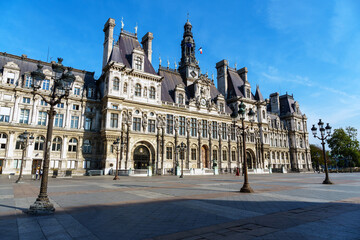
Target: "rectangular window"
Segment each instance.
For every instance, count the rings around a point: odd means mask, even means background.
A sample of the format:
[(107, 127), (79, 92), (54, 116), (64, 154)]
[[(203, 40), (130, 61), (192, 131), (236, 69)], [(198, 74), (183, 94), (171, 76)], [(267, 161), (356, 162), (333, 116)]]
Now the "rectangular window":
[(44, 125), (46, 125), (47, 113), (43, 111), (39, 111), (38, 120), (38, 125), (46, 126)]
[(50, 80), (46, 79), (44, 81), (43, 79), (42, 89), (45, 90), (49, 90)]
[(217, 155), (218, 157), (217, 153), (218, 154), (217, 150), (213, 150), (213, 154), (212, 157), (214, 161), (217, 161)]
[(74, 95), (80, 95), (80, 88), (76, 87), (74, 89)]
[(136, 131), (141, 131), (141, 118), (134, 117), (133, 120), (133, 130)]
[(202, 136), (203, 138), (207, 138), (207, 130), (208, 132), (207, 125), (207, 120), (202, 120)]
[(76, 169), (76, 161), (74, 160), (68, 160), (67, 163), (67, 168), (70, 169)]
[(92, 120), (92, 118), (86, 117), (85, 120), (84, 129), (87, 130), (91, 130)]
[(79, 110), (79, 105), (75, 104), (73, 104), (73, 110)]
[(196, 152), (196, 149), (192, 148), (194, 149), (191, 149), (191, 160), (196, 160), (196, 154), (197, 156)]
[(30, 88), (32, 87), (32, 77), (28, 75), (27, 75), (25, 79), (25, 87)]
[(221, 125), (222, 129), (221, 128), (222, 131), (222, 139), (226, 140), (227, 138), (227, 134), (226, 123), (222, 123), (222, 127)]
[(180, 116), (179, 119), (179, 135), (185, 135), (185, 127), (186, 121), (185, 123), (186, 118), (182, 116)]
[(54, 126), (57, 127), (62, 127), (63, 125), (63, 121), (64, 115), (62, 114), (56, 114), (54, 120)]
[(114, 113), (111, 113), (110, 123), (110, 127), (113, 128), (118, 128), (118, 114)]
[(9, 122), (10, 116), (10, 112), (11, 108), (7, 107), (0, 107), (0, 122)]
[(191, 135), (192, 137), (196, 137), (197, 135), (197, 122), (195, 118), (191, 118)]
[(116, 105), (112, 104), (112, 109), (118, 109), (118, 105)]
[(222, 151), (223, 154), (222, 159), (223, 161), (227, 161), (227, 151), (225, 150)]
[(168, 114), (167, 116), (167, 120), (166, 133), (169, 134), (173, 134), (173, 115)]
[(95, 94), (93, 93), (95, 93), (94, 88), (88, 88), (87, 97), (89, 98), (93, 98)]
[(9, 84), (14, 84), (15, 74), (13, 73), (8, 73), (7, 82)]
[(41, 106), (47, 106), (48, 104), (43, 100), (41, 100), (40, 103)]
[(56, 105), (58, 106), (56, 107), (60, 108), (64, 108), (64, 103), (60, 103)]
[(217, 122), (213, 121), (212, 124), (212, 137), (215, 139), (217, 139), (217, 134), (218, 136), (217, 130), (218, 126), (217, 128)]
[(166, 159), (172, 159), (172, 147), (166, 147)]
[(14, 160), (13, 161), (14, 166), (13, 164), (13, 166), (15, 169), (19, 169), (21, 166), (21, 164), (22, 160), (18, 160), (16, 159)]
[(231, 125), (231, 140), (235, 140), (235, 135), (236, 137), (235, 132), (235, 126), (233, 125)]
[(29, 124), (29, 118), (30, 110), (26, 109), (21, 109), (20, 118), (19, 123), (28, 124)]
[(79, 121), (79, 116), (71, 116), (71, 128), (76, 128), (77, 130)]
[(149, 119), (148, 122), (148, 132), (155, 132), (155, 120), (153, 120)]
[(231, 151), (231, 161), (236, 161), (236, 152), (235, 151)]
[(23, 103), (30, 104), (30, 98), (24, 97), (23, 98)]

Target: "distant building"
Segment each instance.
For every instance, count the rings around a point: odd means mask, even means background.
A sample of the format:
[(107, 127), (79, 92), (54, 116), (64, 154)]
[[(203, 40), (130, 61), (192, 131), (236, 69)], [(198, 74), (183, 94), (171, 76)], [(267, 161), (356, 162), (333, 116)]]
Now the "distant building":
[[(218, 89), (207, 74), (202, 74), (195, 55), (196, 47), (190, 22), (186, 21), (181, 48), (181, 60), (177, 69), (160, 66), (157, 73), (152, 64), (152, 46), (153, 34), (149, 32), (143, 37), (140, 44), (136, 33), (130, 33), (122, 29), (118, 40), (114, 42), (113, 33), (116, 21), (110, 18), (106, 23), (104, 29), (105, 34), (102, 75), (98, 80), (94, 79), (94, 73), (75, 69), (76, 80), (70, 97), (57, 106), (51, 150), (50, 172), (55, 169), (60, 174), (68, 170), (75, 174), (83, 174), (90, 169), (104, 169), (106, 173), (115, 168), (116, 154), (113, 143), (119, 136), (124, 145), (119, 166), (123, 173), (134, 173), (171, 174), (183, 158), (185, 174), (212, 174), (214, 164), (222, 172), (229, 172), (238, 167), (241, 169), (243, 160), (241, 134), (238, 129), (240, 122), (235, 127), (230, 113), (238, 110), (239, 104), (242, 100), (248, 109), (252, 108), (256, 114), (255, 121), (252, 125), (246, 116), (245, 123), (249, 127), (246, 142), (246, 155), (250, 172), (267, 172), (271, 166), (275, 172), (283, 169), (297, 171), (311, 170), (311, 165), (306, 116), (300, 111), (298, 102), (290, 95), (271, 94), (269, 100), (264, 99), (258, 86), (253, 93), (247, 77), (247, 68), (235, 69), (229, 67), (226, 59), (216, 63)], [(18, 173), (21, 161), (21, 150), (17, 137), (25, 130), (34, 134), (35, 140), (32, 146), (28, 147), (25, 157), (25, 174), (34, 173), (36, 167), (42, 164), (47, 124), (47, 112), (49, 108), (41, 98), (32, 94), (30, 72), (35, 70), (38, 63), (44, 65), (44, 72), (47, 77), (43, 82), (41, 91), (46, 94), (51, 87), (51, 63), (44, 62), (0, 52), (0, 159), (1, 173)], [(186, 151), (179, 154), (176, 147), (182, 142), (186, 144)]]

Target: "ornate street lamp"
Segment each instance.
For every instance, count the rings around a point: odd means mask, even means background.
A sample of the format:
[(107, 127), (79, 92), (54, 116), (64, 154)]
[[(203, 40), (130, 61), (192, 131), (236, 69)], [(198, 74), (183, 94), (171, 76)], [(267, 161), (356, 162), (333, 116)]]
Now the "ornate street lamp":
[(330, 137), (331, 133), (331, 127), (328, 122), (326, 126), (324, 129), (324, 124), (320, 119), (318, 124), (321, 137), (318, 137), (317, 134), (317, 129), (314, 124), (311, 130), (315, 138), (317, 138), (321, 140), (322, 141), (323, 155), (325, 166), (325, 172), (326, 176), (324, 182), (323, 180), (323, 184), (333, 184), (329, 179), (327, 164), (326, 154), (325, 149), (325, 141), (323, 141), (327, 139), (327, 137)]
[[(113, 142), (113, 144), (115, 148), (117, 156), (116, 159), (116, 165), (115, 178), (114, 176), (113, 180), (119, 180), (118, 173), (119, 156), (120, 148), (120, 139), (119, 136), (116, 140), (116, 141)], [(121, 147), (123, 147), (123, 141), (121, 144)]]
[(24, 162), (24, 158), (27, 150), (27, 147), (33, 143), (34, 138), (32, 134), (29, 137), (29, 134), (26, 129), (24, 133), (23, 133), (19, 136), (20, 140), (21, 147), (22, 151), (22, 161), (21, 161), (19, 177), (16, 182), (16, 183), (20, 183), (22, 179), (22, 175)]
[(181, 174), (179, 178), (183, 178), (184, 177), (183, 173), (183, 169), (184, 165), (183, 162), (184, 158), (184, 154), (186, 150), (186, 144), (182, 142), (181, 143), (181, 144), (177, 146), (177, 150), (180, 152), (181, 162)]
[[(242, 129), (243, 147), (243, 163), (244, 179), (244, 183), (241, 189), (240, 188), (240, 192), (247, 193), (252, 193), (254, 192), (250, 185), (248, 181), (248, 172), (247, 168), (246, 151), (246, 130), (248, 129), (248, 125), (246, 128), (244, 123), (246, 112), (246, 107), (242, 100), (239, 106), (238, 114), (234, 111), (231, 115), (234, 121), (234, 124), (236, 124), (237, 119), (240, 114), (240, 119), (242, 124), (241, 131)], [(254, 120), (255, 113), (252, 108), (250, 108), (247, 114), (249, 116), (249, 120), (251, 124), (255, 121)]]
[(50, 155), (50, 149), (52, 138), (53, 127), (54, 117), (56, 115), (56, 111), (54, 110), (54, 106), (60, 103), (63, 98), (67, 98), (75, 80), (75, 76), (72, 72), (72, 68), (63, 66), (62, 63), (63, 59), (58, 57), (58, 62), (52, 64), (53, 75), (51, 78), (53, 81), (53, 85), (50, 89), (50, 93), (40, 92), (38, 91), (42, 83), (45, 79), (45, 75), (42, 70), (43, 66), (39, 64), (36, 71), (31, 72), (31, 76), (33, 80), (33, 92), (34, 96), (39, 95), (46, 103), (50, 105), (50, 110), (48, 110), (49, 121), (48, 123), (46, 139), (46, 145), (44, 152), (43, 175), (41, 181), (40, 192), (34, 204), (31, 205), (27, 213), (32, 214), (48, 214), (53, 213), (55, 209), (52, 203), (50, 203), (47, 193), (48, 178)]

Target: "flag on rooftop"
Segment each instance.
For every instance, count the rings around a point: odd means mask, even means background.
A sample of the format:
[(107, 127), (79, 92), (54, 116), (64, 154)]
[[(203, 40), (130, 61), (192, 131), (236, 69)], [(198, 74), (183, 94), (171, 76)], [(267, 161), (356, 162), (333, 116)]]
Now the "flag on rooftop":
[(203, 51), (201, 46), (198, 50), (199, 50), (199, 51), (201, 55)]

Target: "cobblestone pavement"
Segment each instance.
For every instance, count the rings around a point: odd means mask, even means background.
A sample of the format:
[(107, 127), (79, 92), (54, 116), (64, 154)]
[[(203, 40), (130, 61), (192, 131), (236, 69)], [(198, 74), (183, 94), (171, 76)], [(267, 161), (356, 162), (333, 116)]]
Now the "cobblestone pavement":
[(25, 177), (23, 183), (15, 184), (15, 179), (0, 175), (0, 239), (163, 239), (360, 239), (360, 174), (331, 174), (330, 179), (336, 184), (332, 185), (321, 185), (324, 174), (289, 174), (249, 175), (250, 183), (256, 193), (250, 194), (238, 193), (243, 179), (232, 175), (208, 176), (187, 176), (183, 179), (173, 176), (139, 177), (121, 177), (119, 181), (113, 181), (111, 176), (77, 177), (66, 179), (49, 179), (49, 196), (56, 209), (56, 213), (48, 216), (28, 216), (24, 212), (35, 200), (39, 191), (40, 182)]

